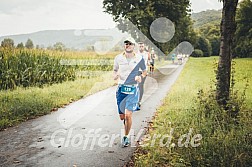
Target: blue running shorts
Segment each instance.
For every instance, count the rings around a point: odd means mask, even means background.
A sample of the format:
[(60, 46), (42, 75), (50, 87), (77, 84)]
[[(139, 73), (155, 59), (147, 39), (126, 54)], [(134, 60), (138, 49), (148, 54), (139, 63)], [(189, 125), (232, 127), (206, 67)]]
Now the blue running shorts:
[(121, 92), (122, 88), (122, 87), (123, 86), (119, 85), (116, 92), (116, 96), (118, 109), (119, 114), (125, 114), (125, 109), (126, 109), (133, 112), (136, 110), (138, 104), (139, 98), (139, 89), (137, 85), (135, 90), (134, 88), (133, 94), (126, 94)]

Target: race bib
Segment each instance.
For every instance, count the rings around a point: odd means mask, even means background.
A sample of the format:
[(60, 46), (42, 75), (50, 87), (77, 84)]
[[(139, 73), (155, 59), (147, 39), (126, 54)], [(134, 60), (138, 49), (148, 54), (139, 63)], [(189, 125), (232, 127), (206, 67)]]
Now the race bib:
[(121, 93), (128, 94), (134, 94), (134, 92), (136, 88), (135, 86), (126, 85), (122, 85), (121, 88)]

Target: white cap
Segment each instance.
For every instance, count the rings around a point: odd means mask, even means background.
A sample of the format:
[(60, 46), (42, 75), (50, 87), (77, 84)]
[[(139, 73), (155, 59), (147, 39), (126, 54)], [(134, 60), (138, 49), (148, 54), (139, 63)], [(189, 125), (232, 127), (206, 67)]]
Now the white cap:
[(124, 40), (124, 44), (125, 42), (129, 42), (135, 44), (136, 43), (134, 39), (132, 37), (128, 37)]

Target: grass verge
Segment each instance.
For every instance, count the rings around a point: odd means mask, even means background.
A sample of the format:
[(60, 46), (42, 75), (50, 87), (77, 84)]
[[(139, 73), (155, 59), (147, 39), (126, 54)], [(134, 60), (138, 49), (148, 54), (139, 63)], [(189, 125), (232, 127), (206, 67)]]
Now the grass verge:
[[(215, 85), (212, 81), (215, 77), (214, 71), (217, 58), (210, 57), (208, 58), (190, 58), (180, 76), (171, 90), (168, 96), (164, 99), (163, 104), (157, 111), (157, 115), (153, 119), (153, 124), (141, 143), (134, 155), (133, 159), (136, 166), (252, 166), (252, 124), (251, 120), (252, 116), (251, 112), (252, 90), (250, 86), (246, 91), (246, 104), (239, 113), (238, 118), (234, 123), (228, 124), (217, 116), (226, 114), (216, 112), (224, 112), (213, 104), (210, 109), (202, 108), (198, 96), (200, 95), (207, 96), (210, 94), (199, 94), (200, 89), (205, 92), (209, 91)], [(235, 76), (236, 80), (235, 89), (240, 90), (238, 93), (245, 87), (246, 80), (252, 84), (252, 59), (235, 59), (236, 64), (235, 67), (236, 72)], [(207, 116), (203, 111), (209, 111), (213, 112), (211, 116)], [(228, 125), (228, 128), (223, 127)]]
[(99, 91), (112, 86), (115, 82), (111, 79), (112, 73), (108, 72), (99, 77), (92, 78), (78, 79), (74, 81), (68, 81), (60, 84), (56, 84), (42, 88), (34, 87), (26, 88), (18, 88), (12, 91), (0, 91), (0, 130), (15, 125), (20, 122), (46, 114), (56, 110), (64, 105), (68, 104), (71, 102)]

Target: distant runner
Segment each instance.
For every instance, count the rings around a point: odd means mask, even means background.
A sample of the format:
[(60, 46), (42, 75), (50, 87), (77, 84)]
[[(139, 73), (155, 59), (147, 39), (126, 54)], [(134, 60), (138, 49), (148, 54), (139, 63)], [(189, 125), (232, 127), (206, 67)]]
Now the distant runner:
[(173, 64), (175, 63), (175, 60), (176, 54), (174, 53), (173, 52), (172, 57), (171, 59)]
[(178, 54), (177, 57), (179, 66), (180, 65), (182, 64), (182, 58), (183, 58), (181, 54)]
[(156, 55), (153, 49), (152, 48), (150, 55), (150, 74), (153, 74), (154, 72), (154, 65), (155, 61), (154, 60), (156, 59)]
[[(149, 56), (150, 58), (149, 51), (148, 53), (145, 49), (145, 44), (142, 42), (137, 43), (139, 44), (139, 50), (138, 54), (144, 59), (145, 65), (147, 68), (149, 64)], [(142, 97), (144, 92), (144, 85), (146, 78), (145, 76), (144, 78), (143, 78), (141, 83), (139, 83), (139, 88), (140, 94), (139, 101), (138, 105), (137, 110), (140, 110)], [(143, 74), (142, 73), (142, 71), (140, 68), (139, 70), (139, 75)]]

